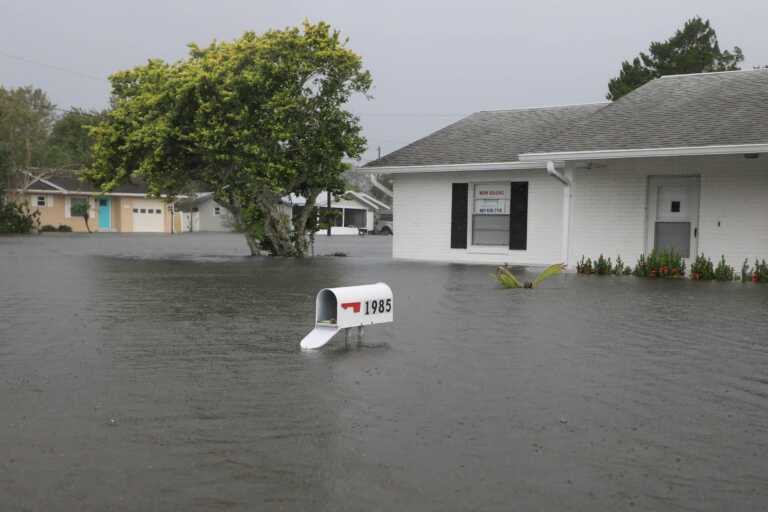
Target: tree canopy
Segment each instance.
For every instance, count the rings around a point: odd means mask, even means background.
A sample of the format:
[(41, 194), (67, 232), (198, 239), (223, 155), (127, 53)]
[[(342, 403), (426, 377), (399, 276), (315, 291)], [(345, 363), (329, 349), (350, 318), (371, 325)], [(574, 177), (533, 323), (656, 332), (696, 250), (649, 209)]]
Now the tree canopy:
[(50, 148), (48, 144), (48, 138), (55, 120), (55, 106), (50, 100), (45, 92), (31, 86), (8, 89), (0, 86), (0, 144), (4, 145), (8, 153), (7, 157), (11, 168), (15, 169), (46, 165), (50, 156)]
[(81, 169), (90, 163), (90, 147), (93, 142), (89, 133), (89, 126), (98, 124), (104, 113), (79, 109), (72, 109), (61, 114), (43, 90), (30, 86), (7, 89), (0, 85), (0, 151), (5, 171), (3, 175), (9, 178), (18, 170), (62, 167), (73, 169)]
[[(191, 183), (200, 183), (215, 194), (216, 200), (227, 207), (243, 228), (253, 253), (264, 250), (283, 255), (304, 255), (308, 247), (307, 234), (315, 215), (315, 198), (323, 189), (341, 193), (346, 159), (357, 159), (366, 148), (359, 119), (344, 108), (354, 93), (367, 94), (372, 84), (370, 73), (363, 68), (361, 58), (347, 47), (339, 32), (323, 22), (315, 24), (306, 22), (300, 27), (269, 31), (261, 35), (250, 32), (231, 42), (216, 42), (204, 48), (191, 44), (189, 58), (173, 63), (152, 59), (145, 65), (111, 75), (113, 107), (102, 124), (92, 132), (95, 139), (94, 160), (87, 176), (106, 191), (135, 176), (147, 182), (153, 194), (175, 196)], [(307, 206), (287, 214), (280, 198), (292, 193), (306, 197)]]
[(738, 70), (738, 66), (744, 59), (741, 49), (737, 46), (731, 51), (720, 49), (716, 32), (711, 26), (709, 20), (702, 20), (699, 16), (686, 21), (682, 29), (678, 29), (672, 37), (662, 42), (651, 42), (647, 54), (642, 52), (631, 61), (624, 61), (618, 76), (609, 81), (607, 99), (614, 101), (651, 80), (666, 75)]
[(90, 134), (90, 128), (99, 124), (106, 117), (106, 111), (85, 110), (76, 108), (67, 111), (55, 120), (48, 142), (50, 149), (49, 165), (63, 167), (80, 169), (87, 167), (92, 163), (91, 150), (94, 141)]

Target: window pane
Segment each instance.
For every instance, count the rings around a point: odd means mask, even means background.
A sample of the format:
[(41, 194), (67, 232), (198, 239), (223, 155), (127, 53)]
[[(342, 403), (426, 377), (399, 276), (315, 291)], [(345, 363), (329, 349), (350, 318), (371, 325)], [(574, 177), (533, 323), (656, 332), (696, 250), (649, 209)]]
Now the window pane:
[(45, 206), (46, 204), (45, 197), (43, 196), (38, 196), (37, 201), (37, 205), (40, 206)]
[(87, 198), (79, 197), (73, 197), (71, 198), (70, 199), (70, 215), (74, 215), (75, 209), (77, 205), (83, 204), (88, 205), (88, 200)]
[(360, 209), (345, 209), (344, 223), (345, 227), (349, 227), (366, 228), (366, 210)]
[(474, 185), (472, 216), (472, 244), (477, 245), (509, 247), (509, 183), (484, 183)]
[(339, 227), (342, 226), (342, 208), (330, 208), (330, 214), (328, 208), (324, 207), (320, 207), (319, 209), (320, 218), (320, 222), (329, 222), (333, 226)]
[(509, 215), (479, 215), (475, 214), (473, 220), (472, 245), (479, 245), (508, 246), (509, 242)]
[(691, 226), (689, 222), (657, 222), (655, 226), (655, 247), (657, 251), (668, 250), (673, 250), (684, 258), (690, 257), (690, 240)]

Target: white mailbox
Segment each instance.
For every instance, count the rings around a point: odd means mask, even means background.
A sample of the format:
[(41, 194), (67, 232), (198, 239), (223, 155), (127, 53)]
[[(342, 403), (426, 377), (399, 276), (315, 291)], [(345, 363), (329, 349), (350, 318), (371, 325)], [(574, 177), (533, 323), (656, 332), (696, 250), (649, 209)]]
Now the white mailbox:
[(301, 347), (305, 349), (312, 349), (322, 347), (337, 333), (342, 329), (392, 322), (394, 306), (391, 288), (385, 282), (367, 285), (324, 289), (319, 292), (316, 299), (316, 307), (315, 328), (301, 342)]

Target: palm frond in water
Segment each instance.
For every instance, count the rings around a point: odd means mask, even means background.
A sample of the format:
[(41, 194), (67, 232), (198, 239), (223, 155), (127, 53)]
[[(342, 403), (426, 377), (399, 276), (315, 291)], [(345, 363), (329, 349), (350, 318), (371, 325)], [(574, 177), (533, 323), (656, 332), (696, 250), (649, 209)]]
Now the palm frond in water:
[(500, 284), (506, 288), (522, 288), (525, 286), (504, 266), (499, 266), (496, 270), (495, 277)]
[(548, 267), (538, 275), (534, 281), (533, 280), (532, 287), (534, 288), (538, 287), (543, 281), (549, 278), (559, 274), (565, 270), (565, 265), (561, 263), (557, 263)]
[(497, 267), (494, 276), (501, 285), (506, 288), (536, 288), (544, 281), (549, 278), (559, 274), (565, 270), (565, 265), (561, 263), (557, 263), (548, 267), (539, 274), (533, 282), (521, 282), (509, 269), (506, 265)]

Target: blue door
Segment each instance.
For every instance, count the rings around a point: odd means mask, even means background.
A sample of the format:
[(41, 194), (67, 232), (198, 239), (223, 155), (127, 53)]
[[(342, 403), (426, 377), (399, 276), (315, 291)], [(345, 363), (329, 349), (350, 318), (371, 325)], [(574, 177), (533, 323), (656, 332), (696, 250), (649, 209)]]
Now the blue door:
[(111, 200), (108, 198), (99, 198), (98, 201), (99, 206), (98, 211), (98, 223), (100, 231), (106, 231), (110, 230), (111, 226)]

